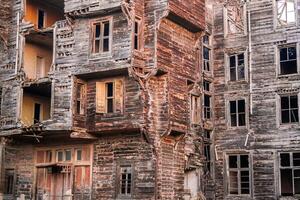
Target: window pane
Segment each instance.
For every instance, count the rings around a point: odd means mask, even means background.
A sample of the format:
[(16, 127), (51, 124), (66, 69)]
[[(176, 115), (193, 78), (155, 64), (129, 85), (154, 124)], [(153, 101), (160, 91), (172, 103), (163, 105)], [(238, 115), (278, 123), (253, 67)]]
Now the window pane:
[(107, 99), (107, 112), (109, 113), (113, 113), (114, 112), (113, 107), (113, 99)]
[(138, 22), (135, 22), (135, 25), (134, 30), (135, 34), (139, 34), (138, 33), (139, 26), (137, 25), (139, 25)]
[(236, 68), (230, 68), (230, 81), (234, 81), (237, 80), (236, 73)]
[(231, 126), (233, 127), (237, 126), (237, 115), (236, 114), (232, 114), (231, 117)]
[(292, 174), (292, 170), (290, 169), (282, 169), (280, 170), (281, 174), (281, 193), (284, 197), (285, 196), (293, 195), (293, 189)]
[(236, 113), (237, 113), (236, 110), (236, 101), (230, 101), (230, 112), (231, 114)]
[(238, 112), (241, 113), (241, 112), (244, 113), (245, 111), (245, 100), (238, 100)]
[(110, 83), (106, 83), (107, 93), (107, 97), (113, 97), (114, 93), (113, 95), (113, 84), (111, 81)]
[(243, 64), (242, 66), (239, 66), (237, 70), (238, 70), (238, 78), (239, 80), (243, 80), (245, 77), (245, 71), (244, 73), (245, 69)]
[(250, 194), (250, 182), (249, 171), (241, 171), (241, 194)]
[(209, 56), (210, 53), (208, 48), (204, 47), (203, 49), (203, 53), (204, 59), (209, 60), (210, 59)]
[(70, 161), (71, 159), (71, 150), (66, 150), (65, 153), (65, 157), (66, 155), (65, 159), (66, 161)]
[(240, 158), (240, 164), (241, 166), (239, 167), (244, 168), (248, 168), (249, 166), (249, 156), (247, 155), (241, 155)]
[(295, 188), (295, 194), (300, 194), (300, 178), (294, 180)]
[(94, 46), (95, 50), (94, 48), (94, 53), (99, 53), (100, 51), (99, 47), (100, 49), (100, 40), (96, 40), (95, 43), (95, 48)]
[[(300, 153), (293, 153), (293, 166), (300, 166)], [(300, 188), (300, 185), (299, 186)]]
[(288, 56), (289, 60), (293, 59), (297, 59), (296, 47), (289, 47), (288, 50)]
[(297, 62), (296, 60), (292, 60), (290, 61), (285, 61), (280, 63), (281, 69), (281, 74), (290, 74), (297, 73)]
[(289, 166), (290, 166), (290, 154), (288, 153), (281, 153), (280, 156), (280, 165), (284, 167)]
[(236, 67), (236, 56), (230, 56), (230, 68)]
[(100, 32), (101, 28), (100, 30), (100, 25), (98, 24), (96, 25), (95, 26), (95, 38), (99, 38), (100, 36), (101, 30)]
[(245, 118), (245, 114), (239, 114), (239, 119), (238, 117), (239, 124), (237, 125), (241, 126), (245, 126), (246, 125)]
[(281, 109), (289, 109), (289, 97), (281, 97)]
[(80, 149), (78, 149), (76, 154), (77, 154), (76, 158), (77, 156), (76, 160), (78, 161), (81, 161), (82, 159), (82, 150)]
[(292, 110), (291, 111), (291, 122), (298, 122), (299, 121), (298, 116), (298, 109), (294, 109)]
[(204, 106), (209, 107), (210, 107), (210, 96), (206, 95), (204, 95)]
[(289, 116), (290, 112), (287, 110), (281, 112), (282, 114), (281, 118), (282, 116), (282, 123), (290, 123), (290, 117)]
[(109, 22), (104, 22), (104, 36), (109, 36)]
[(234, 171), (230, 171), (229, 174), (229, 193), (232, 194), (238, 194), (238, 172)]
[(237, 156), (229, 156), (229, 168), (237, 168)]
[(210, 36), (206, 35), (204, 36), (203, 37), (203, 43), (208, 45), (209, 43), (209, 37)]
[(290, 108), (298, 108), (298, 100), (297, 96), (290, 96)]
[(287, 59), (287, 48), (281, 48), (280, 51), (280, 61), (286, 61)]
[(103, 39), (103, 52), (108, 52), (109, 50), (109, 38), (105, 38), (107, 39)]
[(63, 161), (63, 152), (62, 151), (58, 151), (57, 154), (57, 160), (59, 161)]
[(244, 54), (239, 54), (238, 57), (238, 65), (241, 66), (239, 65), (244, 65)]

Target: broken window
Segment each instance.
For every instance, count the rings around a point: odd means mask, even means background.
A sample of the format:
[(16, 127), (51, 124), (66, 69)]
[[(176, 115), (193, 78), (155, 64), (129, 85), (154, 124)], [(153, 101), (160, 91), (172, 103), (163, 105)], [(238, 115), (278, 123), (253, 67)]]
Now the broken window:
[(119, 194), (121, 195), (130, 196), (132, 193), (132, 167), (130, 166), (121, 166), (120, 169), (120, 187)]
[(5, 169), (5, 174), (4, 189), (4, 194), (7, 195), (12, 195), (14, 192), (14, 181), (15, 173), (14, 169)]
[(110, 81), (97, 82), (96, 85), (96, 112), (99, 113), (122, 113), (123, 111), (123, 80), (121, 79), (114, 79)]
[(277, 8), (277, 21), (279, 26), (285, 26), (291, 24), (295, 24), (296, 22), (296, 7), (295, 0), (276, 0)]
[(244, 53), (243, 53), (241, 54), (240, 54), (229, 56), (229, 63), (230, 77), (230, 81), (245, 80), (245, 66)]
[(234, 0), (232, 1), (227, 1), (227, 4), (225, 5), (226, 9), (225, 11), (226, 17), (225, 32), (228, 34), (232, 34), (243, 33), (245, 32), (244, 11), (244, 4), (239, 0)]
[(286, 153), (280, 153), (280, 179), (281, 195), (284, 196), (292, 196), (296, 194), (300, 194), (300, 153), (298, 152), (290, 152)]
[(98, 22), (97, 22), (93, 24), (93, 53), (98, 53), (109, 52), (111, 48), (111, 28), (111, 24), (110, 20), (106, 20)]
[(279, 48), (280, 54), (280, 74), (283, 75), (288, 74), (292, 74), (297, 73), (297, 50), (296, 45), (292, 45), (294, 46), (284, 47)]
[(210, 119), (211, 117), (211, 96), (206, 94), (204, 94), (204, 118), (206, 119)]
[(228, 158), (228, 186), (228, 193), (232, 195), (250, 194), (250, 168), (249, 155), (229, 155)]
[(37, 123), (39, 123), (41, 120), (41, 104), (37, 103), (35, 103), (34, 106), (34, 124)]
[(136, 20), (134, 23), (134, 48), (135, 50), (139, 50), (141, 47), (141, 30), (140, 23), (141, 25), (141, 20), (137, 19)]
[[(91, 190), (90, 185), (91, 181), (90, 167), (91, 169), (91, 149), (89, 145), (84, 145), (82, 146), (68, 147), (64, 149), (60, 147), (56, 147), (48, 149), (42, 149), (37, 151), (36, 156), (36, 184), (37, 188), (36, 193), (37, 199), (42, 199), (46, 197), (50, 197), (54, 199), (68, 199), (72, 197), (75, 199), (81, 199), (85, 197), (89, 197)], [(80, 152), (80, 160), (78, 159), (79, 155), (78, 150), (82, 151)]]
[(206, 36), (203, 36), (203, 53), (202, 51), (203, 57), (203, 70), (206, 71), (210, 71), (211, 69), (211, 52), (210, 41), (210, 37), (208, 35), (204, 35)]
[(285, 124), (286, 123), (292, 123), (299, 122), (298, 111), (298, 99), (297, 95), (293, 95), (289, 96), (281, 96), (281, 123)]
[(76, 98), (76, 114), (78, 114), (83, 115), (85, 111), (85, 101), (86, 89), (86, 85), (82, 83), (77, 83)]
[(230, 123), (231, 127), (247, 126), (246, 125), (246, 119), (245, 100), (236, 100), (234, 101), (230, 101)]
[(46, 15), (45, 17), (45, 11), (40, 9), (38, 9), (38, 29), (43, 29), (45, 26), (45, 19)]
[(209, 130), (204, 130), (204, 135), (203, 139), (204, 143), (204, 151), (205, 163), (204, 167), (205, 166), (204, 170), (206, 174), (210, 174), (211, 172), (212, 161), (211, 156), (211, 131)]
[(200, 112), (200, 97), (195, 95), (191, 95), (191, 120), (192, 124), (199, 124), (200, 122), (201, 115)]

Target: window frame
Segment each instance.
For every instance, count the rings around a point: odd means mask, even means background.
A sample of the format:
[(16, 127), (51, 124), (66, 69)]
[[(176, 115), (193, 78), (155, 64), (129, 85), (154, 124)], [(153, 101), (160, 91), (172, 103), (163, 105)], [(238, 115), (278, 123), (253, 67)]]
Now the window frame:
[[(287, 44), (279, 45), (275, 47), (276, 49), (276, 53), (275, 60), (276, 58), (275, 62), (277, 66), (276, 69), (276, 74), (277, 78), (284, 77), (286, 77), (298, 75), (300, 74), (300, 43), (289, 43)], [(288, 48), (290, 47), (296, 47), (296, 51), (297, 55), (296, 58), (297, 66), (297, 72), (292, 74), (281, 74), (281, 65), (280, 54), (280, 50), (283, 48)]]
[[(104, 56), (108, 55), (112, 53), (113, 43), (113, 17), (111, 16), (107, 17), (105, 17), (97, 19), (91, 21), (91, 41), (90, 39), (91, 45), (91, 46), (90, 50), (92, 58), (94, 56), (104, 55)], [(95, 52), (95, 40), (96, 42), (95, 35), (95, 30), (96, 24), (100, 24), (100, 39), (99, 37), (100, 43), (99, 48), (99, 52)], [(109, 36), (107, 38), (103, 38), (104, 36), (104, 22), (108, 22), (107, 21), (109, 22)], [(107, 51), (103, 51), (103, 40), (108, 38), (109, 40), (109, 44), (108, 42), (109, 48), (109, 50)]]
[[(135, 174), (134, 165), (133, 163), (129, 163), (125, 161), (121, 161), (120, 163), (119, 161), (117, 172), (117, 180), (116, 178), (117, 183), (116, 186), (116, 190), (117, 198), (126, 199), (131, 199), (135, 192), (134, 191), (134, 182)], [(131, 183), (130, 194), (122, 194), (122, 183), (121, 185), (122, 177), (122, 168), (130, 168), (131, 170)]]
[[(225, 161), (226, 173), (225, 178), (226, 188), (226, 192), (227, 196), (240, 197), (252, 197), (253, 193), (252, 189), (253, 187), (253, 168), (252, 157), (250, 152), (229, 152), (225, 154), (226, 162)], [(237, 156), (237, 168), (233, 168), (238, 170), (230, 170), (233, 171), (238, 171), (238, 194), (231, 194), (230, 191), (230, 178), (229, 157), (232, 156)], [(241, 194), (240, 175), (241, 177), (240, 172), (243, 171), (249, 171), (249, 194)], [(240, 165), (240, 157), (246, 155), (248, 156), (248, 168), (241, 168)]]
[[(299, 124), (300, 122), (299, 115), (300, 117), (299, 104), (299, 94), (291, 93), (287, 93), (289, 94), (282, 94), (278, 95), (279, 97), (279, 104), (278, 102), (279, 108), (279, 122), (280, 126), (286, 126), (295, 124)], [(286, 123), (282, 123), (282, 115), (281, 100), (282, 97), (289, 97), (289, 105), (290, 103), (290, 98), (291, 96), (295, 96), (297, 97), (298, 111), (298, 122), (292, 122)], [(290, 116), (291, 109), (289, 106), (289, 114)]]
[(243, 18), (243, 28), (244, 30), (240, 32), (234, 33), (229, 33), (228, 22), (228, 9), (225, 5), (223, 8), (223, 22), (224, 26), (223, 24), (224, 34), (224, 38), (229, 38), (227, 37), (239, 35), (246, 36), (247, 34), (247, 28), (248, 30), (247, 23), (247, 15), (246, 6), (245, 2), (243, 6), (242, 4), (243, 10), (242, 16)]
[[(227, 99), (226, 103), (227, 117), (227, 125), (228, 129), (244, 129), (248, 128), (249, 124), (249, 113), (248, 104), (249, 106), (248, 98), (246, 97), (242, 97), (240, 98), (231, 98)], [(231, 120), (230, 103), (231, 101), (235, 101), (237, 104), (239, 100), (244, 100), (245, 102), (245, 125), (243, 126), (231, 126)], [(238, 117), (237, 119), (237, 124), (238, 122)], [(238, 106), (238, 104), (235, 105)]]
[[(213, 50), (212, 43), (212, 39), (211, 35), (207, 33), (208, 34), (205, 34), (202, 38), (202, 53), (201, 51), (202, 57), (202, 70), (203, 72), (212, 74), (213, 72), (212, 59), (213, 61), (212, 48)], [(205, 59), (204, 56), (204, 50), (205, 48), (208, 49), (209, 53), (209, 60)], [(208, 43), (207, 45), (204, 41), (204, 37), (207, 36), (208, 38)], [(208, 71), (205, 67), (206, 63), (209, 63), (209, 69)]]
[[(75, 100), (74, 110), (76, 115), (85, 115), (86, 113), (86, 104), (87, 100), (86, 98), (87, 84), (84, 82), (78, 79), (75, 82)], [(80, 97), (78, 97), (78, 93), (79, 85), (81, 85)], [(79, 113), (77, 109), (78, 104), (79, 101)]]
[[(201, 102), (200, 102), (201, 100), (200, 95), (198, 95), (191, 93), (190, 96), (190, 112), (191, 124), (194, 125), (200, 125), (201, 121)], [(198, 109), (195, 109), (196, 104), (194, 103), (197, 103), (198, 107)]]
[[(133, 28), (132, 45), (132, 49), (135, 51), (141, 51), (143, 49), (143, 45), (142, 41), (143, 37), (142, 21), (141, 17), (135, 17), (135, 19), (133, 24)], [(136, 42), (135, 44), (135, 40), (137, 37), (137, 48), (135, 48)], [(138, 26), (137, 34), (136, 31), (136, 22)]]
[[(5, 168), (4, 171), (4, 183), (3, 194), (5, 198), (5, 196), (8, 197), (13, 197), (15, 193), (16, 176), (16, 170), (13, 168)], [(11, 189), (12, 190), (11, 193), (8, 193), (7, 191), (7, 187), (8, 187), (6, 179), (7, 173), (7, 171), (11, 171), (13, 172), (13, 176), (11, 177), (13, 177)]]
[[(294, 151), (286, 151), (278, 152), (278, 165), (277, 163), (278, 169), (278, 178), (279, 184), (278, 182), (279, 192), (279, 196), (282, 196), (281, 179), (281, 169), (291, 169), (292, 171), (292, 175), (293, 191), (293, 195), (291, 196), (300, 196), (300, 192), (299, 194), (295, 194), (295, 190), (294, 175), (294, 170), (300, 170), (300, 166), (294, 166), (293, 161), (293, 154), (296, 153), (300, 153), (300, 151), (298, 150)], [(289, 154), (290, 164), (290, 166), (281, 166), (281, 154)], [(283, 196), (286, 197), (292, 197), (290, 196)]]
[[(47, 23), (46, 25), (47, 19), (47, 11), (46, 13), (45, 9), (39, 8), (37, 8), (37, 15), (36, 15), (37, 17), (36, 21), (37, 20), (36, 28), (39, 30), (42, 30), (46, 28), (47, 28)], [(44, 27), (39, 28), (39, 11), (42, 11), (44, 13), (43, 26)]]
[(288, 23), (285, 25), (280, 25), (278, 17), (278, 13), (277, 0), (273, 0), (274, 19), (273, 20), (274, 25), (274, 29), (285, 28), (294, 26), (298, 26), (299, 22), (298, 21), (298, 11), (297, 4), (298, 4), (297, 0), (291, 0), (294, 1), (295, 20), (296, 21), (292, 23)]
[[(227, 64), (228, 78), (227, 78), (229, 82), (236, 82), (247, 81), (247, 60), (246, 56), (247, 56), (246, 52), (239, 52), (241, 53), (236, 53), (228, 55), (227, 58)], [(244, 59), (244, 77), (243, 79), (239, 79), (238, 68), (239, 70), (240, 65), (238, 65), (239, 59), (237, 58), (241, 55), (243, 55)], [(235, 73), (235, 80), (231, 80), (231, 69), (232, 67), (230, 65), (230, 58), (234, 56), (235, 58), (235, 67), (234, 65)]]
[[(116, 113), (115, 102), (115, 89), (116, 91), (115, 86), (116, 88), (115, 80), (111, 80), (113, 81), (108, 81), (104, 82), (105, 86), (105, 109), (107, 114)], [(112, 112), (108, 112), (108, 102), (111, 98), (112, 100), (112, 110), (113, 110)], [(112, 96), (109, 96), (108, 98), (108, 84), (112, 84)]]
[(0, 86), (0, 116), (2, 116), (2, 112), (3, 98), (3, 94), (4, 88), (1, 84)]

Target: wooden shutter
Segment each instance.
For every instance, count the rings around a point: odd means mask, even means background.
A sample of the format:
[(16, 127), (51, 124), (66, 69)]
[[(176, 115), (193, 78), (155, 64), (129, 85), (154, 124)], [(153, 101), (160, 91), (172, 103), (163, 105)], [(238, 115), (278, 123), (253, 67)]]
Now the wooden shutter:
[(86, 86), (87, 88), (86, 84), (83, 84), (81, 88), (80, 95), (81, 95), (80, 100), (80, 114), (85, 114), (85, 102), (87, 101), (86, 98)]
[(97, 82), (96, 85), (96, 112), (99, 113), (106, 113), (106, 108), (105, 104), (106, 106), (105, 99), (105, 83), (103, 82)]
[(123, 81), (122, 79), (119, 79), (115, 80), (115, 112), (118, 113), (123, 113), (123, 95), (124, 97), (123, 92)]

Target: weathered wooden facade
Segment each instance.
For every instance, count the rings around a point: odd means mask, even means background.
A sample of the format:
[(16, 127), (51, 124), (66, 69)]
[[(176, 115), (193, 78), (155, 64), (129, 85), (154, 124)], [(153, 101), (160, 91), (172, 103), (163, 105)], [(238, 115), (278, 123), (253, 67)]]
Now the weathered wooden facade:
[[(204, 173), (204, 159), (202, 141), (204, 125), (212, 129), (212, 120), (202, 121), (200, 107), (203, 91), (200, 53), (202, 44), (202, 37), (205, 32), (205, 0), (188, 1), (174, 0), (105, 0), (101, 1), (89, 0), (84, 1), (70, 0), (3, 0), (0, 6), (0, 33), (1, 143), (1, 185), (0, 190), (4, 199), (160, 199), (198, 199), (203, 197), (204, 191), (201, 177)], [(206, 110), (211, 113), (210, 107)]]

